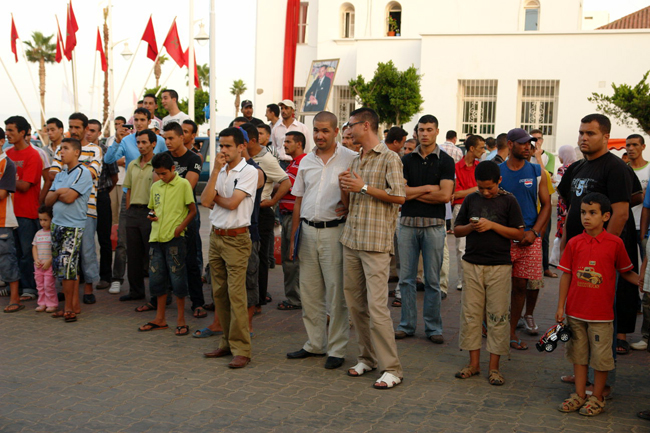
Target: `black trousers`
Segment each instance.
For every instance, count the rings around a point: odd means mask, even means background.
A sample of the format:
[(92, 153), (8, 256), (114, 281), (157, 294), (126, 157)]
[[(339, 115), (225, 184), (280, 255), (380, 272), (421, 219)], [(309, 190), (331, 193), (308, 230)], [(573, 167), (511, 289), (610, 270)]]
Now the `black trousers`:
[(134, 297), (145, 297), (145, 284), (144, 279), (148, 276), (144, 269), (148, 260), (149, 250), (149, 241), (151, 230), (151, 222), (147, 217), (149, 210), (146, 206), (142, 206), (132, 205), (126, 212), (126, 242), (127, 264), (127, 273), (130, 289), (129, 294)]
[(259, 275), (258, 279), (259, 283), (259, 305), (265, 305), (268, 285), (269, 257), (269, 247), (273, 238), (273, 231), (275, 218), (275, 214), (271, 208), (260, 208), (258, 227), (260, 238), (259, 261)]
[(191, 307), (192, 311), (199, 307), (202, 307), (205, 303), (203, 291), (203, 284), (201, 278), (201, 266), (199, 254), (198, 239), (197, 233), (198, 229), (197, 220), (193, 219), (188, 225), (184, 236), (186, 241), (186, 264), (189, 296), (192, 303)]
[(99, 270), (100, 280), (111, 283), (112, 279), (112, 245), (111, 241), (112, 219), (111, 199), (108, 190), (104, 190), (97, 193), (97, 235), (100, 249)]

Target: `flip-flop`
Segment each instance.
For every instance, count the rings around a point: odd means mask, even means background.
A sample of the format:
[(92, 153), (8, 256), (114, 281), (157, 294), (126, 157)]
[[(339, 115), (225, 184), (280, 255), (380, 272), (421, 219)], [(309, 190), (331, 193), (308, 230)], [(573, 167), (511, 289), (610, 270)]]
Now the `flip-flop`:
[(223, 332), (221, 331), (213, 331), (207, 327), (199, 330), (197, 330), (191, 335), (195, 338), (206, 338), (217, 335), (223, 334)]
[(520, 340), (510, 340), (510, 347), (516, 350), (527, 350), (528, 348), (528, 346)]
[(189, 330), (190, 330), (188, 325), (185, 325), (181, 326), (177, 326), (175, 331), (175, 335), (178, 336), (184, 336), (189, 334)]
[(402, 304), (401, 299), (396, 298), (392, 301), (391, 305), (392, 307), (396, 307), (398, 308), (402, 306)]
[(74, 312), (70, 311), (66, 311), (64, 314), (64, 321), (69, 323), (72, 322), (76, 322), (77, 320), (76, 314)]
[(135, 308), (136, 313), (137, 312), (141, 312), (154, 311), (157, 309), (151, 303), (147, 303), (143, 305)]
[[(157, 330), (162, 330), (167, 329), (170, 327), (167, 325), (158, 325), (154, 323), (150, 322), (147, 323), (138, 328), (139, 332), (147, 332)], [(146, 326), (150, 327), (147, 329), (143, 329), (143, 327), (148, 327)]]
[(626, 340), (618, 339), (617, 338), (616, 354), (619, 355), (628, 355), (631, 349), (630, 345)]
[(30, 301), (38, 299), (36, 298), (38, 297), (34, 294), (30, 293), (24, 293), (24, 294), (20, 296), (20, 301)]
[[(24, 309), (25, 307), (25, 305), (21, 304), (10, 304), (4, 309), (4, 313), (12, 313), (17, 312)], [(16, 308), (11, 308), (11, 307), (15, 307)]]
[(197, 307), (193, 312), (193, 316), (196, 318), (203, 318), (207, 317), (207, 312), (201, 307)]
[(282, 301), (282, 302), (278, 304), (277, 309), (283, 311), (297, 310), (301, 310), (302, 308), (303, 307), (291, 304), (287, 301)]

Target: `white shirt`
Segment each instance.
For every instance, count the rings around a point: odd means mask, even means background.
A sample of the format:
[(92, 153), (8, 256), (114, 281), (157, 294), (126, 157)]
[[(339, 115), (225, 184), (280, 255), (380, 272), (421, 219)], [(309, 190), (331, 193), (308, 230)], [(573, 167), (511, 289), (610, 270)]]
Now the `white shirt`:
[(251, 217), (253, 209), (258, 177), (257, 169), (250, 165), (242, 158), (239, 164), (234, 168), (227, 171), (227, 165), (224, 166), (219, 173), (215, 189), (218, 195), (225, 198), (230, 198), (234, 193), (235, 189), (245, 192), (246, 196), (235, 210), (230, 210), (223, 208), (216, 203), (210, 214), (210, 221), (215, 228), (222, 229), (232, 229), (250, 226)]
[(291, 192), (294, 196), (302, 198), (300, 217), (315, 222), (324, 222), (339, 219), (335, 210), (341, 198), (341, 193), (338, 181), (338, 175), (349, 168), (353, 160), (357, 157), (357, 153), (338, 144), (335, 151), (325, 165), (321, 158), (316, 155), (316, 149), (308, 154), (301, 160), (296, 178)]
[(271, 198), (274, 183), (280, 183), (289, 178), (288, 175), (281, 167), (277, 159), (264, 147), (263, 147), (261, 151), (256, 155), (252, 157), (266, 175), (266, 181), (262, 192), (261, 199), (262, 201)]
[(162, 128), (167, 125), (167, 124), (172, 122), (176, 122), (182, 125), (183, 121), (186, 120), (190, 119), (190, 116), (185, 113), (181, 111), (180, 112), (173, 116), (169, 115), (165, 116), (162, 121)]
[[(650, 163), (646, 163), (643, 167), (637, 168), (633, 168), (635, 174), (638, 178), (643, 188), (644, 196), (645, 198), (645, 192), (647, 188), (650, 177)], [(634, 218), (637, 232), (640, 230), (640, 222), (643, 205), (642, 203), (632, 207), (632, 210)]]
[(305, 152), (309, 152), (310, 135), (307, 127), (302, 123), (294, 119), (292, 124), (288, 128), (280, 121), (273, 128), (271, 136), (272, 137), (271, 141), (278, 151), (279, 159), (285, 161), (291, 161), (292, 159), (290, 156), (286, 155), (284, 148), (284, 141), (286, 133), (290, 131), (297, 131), (303, 133), (306, 139)]

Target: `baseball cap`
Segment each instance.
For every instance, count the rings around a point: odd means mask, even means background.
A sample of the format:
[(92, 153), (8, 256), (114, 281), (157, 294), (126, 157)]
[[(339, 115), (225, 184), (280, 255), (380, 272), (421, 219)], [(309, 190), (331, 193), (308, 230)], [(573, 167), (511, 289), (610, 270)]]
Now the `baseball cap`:
[(156, 129), (160, 130), (161, 129), (159, 120), (153, 119), (149, 122), (148, 129)]
[(295, 109), (295, 105), (293, 101), (288, 99), (286, 99), (279, 102), (278, 105), (283, 105), (290, 108)]
[(521, 144), (526, 143), (530, 141), (534, 142), (538, 139), (532, 136), (528, 132), (521, 128), (514, 128), (507, 133), (507, 140), (509, 141), (516, 142)]
[(242, 133), (244, 137), (245, 142), (247, 143), (249, 142), (249, 138), (247, 133), (243, 128), (239, 127), (237, 127)]
[(241, 108), (244, 108), (249, 106), (253, 106), (252, 102), (249, 100), (243, 100), (241, 104)]

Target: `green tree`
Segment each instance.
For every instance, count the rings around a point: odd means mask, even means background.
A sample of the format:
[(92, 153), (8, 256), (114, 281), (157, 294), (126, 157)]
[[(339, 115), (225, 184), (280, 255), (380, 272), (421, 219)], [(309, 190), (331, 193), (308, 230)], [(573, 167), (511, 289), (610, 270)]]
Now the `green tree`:
[(359, 102), (362, 106), (371, 108), (377, 112), (381, 123), (389, 125), (401, 125), (411, 120), (413, 116), (421, 110), (421, 106), (424, 101), (421, 95), (420, 86), (421, 76), (413, 65), (404, 71), (399, 71), (391, 61), (384, 63), (379, 63), (372, 79), (367, 83), (364, 77), (360, 75), (355, 79), (349, 80), (349, 85)]
[[(202, 65), (197, 65), (197, 70), (200, 84), (200, 88), (209, 88), (209, 64), (204, 64)], [(186, 86), (190, 85), (188, 79), (189, 72), (186, 75)]]
[(247, 88), (243, 80), (239, 79), (233, 81), (233, 84), (230, 89), (231, 94), (235, 96), (235, 103), (234, 101), (235, 109), (235, 114), (236, 116), (239, 109), (240, 101), (240, 97), (247, 89)]
[[(198, 125), (204, 124), (206, 120), (205, 115), (204, 108), (209, 102), (209, 92), (201, 89), (195, 89), (195, 108), (194, 112), (195, 116), (195, 120)], [(160, 103), (159, 103), (154, 115), (161, 119), (169, 114), (167, 110), (164, 109)], [(183, 98), (178, 103), (179, 109), (184, 112), (187, 112), (188, 104), (188, 98)], [(157, 86), (149, 89), (145, 89), (143, 94), (151, 93), (156, 94), (161, 86)], [(164, 87), (161, 92), (166, 89)], [(217, 102), (215, 99), (215, 105)]]
[[(24, 41), (24, 43), (28, 48), (25, 52), (27, 58), (29, 62), (39, 63), (39, 83), (40, 101), (44, 111), (45, 104), (46, 78), (45, 63), (54, 63), (56, 51), (56, 45), (50, 42), (54, 35), (46, 36), (40, 32), (36, 31), (32, 33), (32, 41)], [(41, 116), (41, 125), (44, 125), (45, 121), (42, 113)]]
[(650, 86), (647, 81), (650, 71), (647, 71), (644, 75), (640, 82), (633, 87), (627, 84), (617, 85), (612, 82), (612, 87), (614, 91), (613, 95), (607, 96), (603, 94), (593, 93), (587, 100), (596, 104), (597, 110), (614, 118), (620, 124), (631, 128), (636, 127), (650, 135)]

